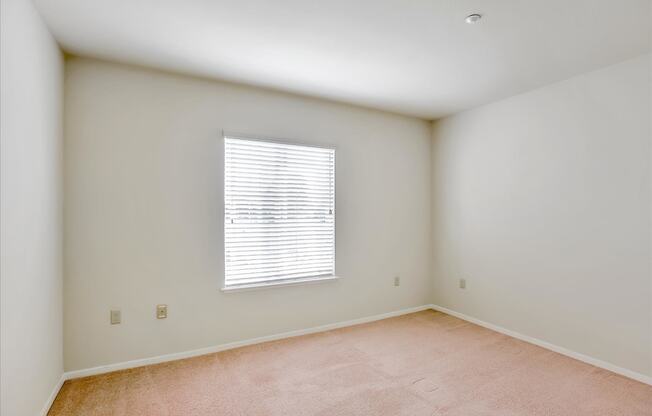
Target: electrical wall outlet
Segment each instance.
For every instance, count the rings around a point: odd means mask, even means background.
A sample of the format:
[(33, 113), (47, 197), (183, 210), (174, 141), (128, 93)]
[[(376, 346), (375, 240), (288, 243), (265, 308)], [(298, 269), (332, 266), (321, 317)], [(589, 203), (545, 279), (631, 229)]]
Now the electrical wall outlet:
[(394, 286), (398, 287), (399, 285), (400, 287), (400, 276), (395, 276), (394, 279)]
[(161, 305), (157, 305), (156, 310), (156, 315), (157, 319), (163, 319), (167, 318), (167, 305), (163, 304), (159, 304)]
[(459, 280), (459, 286), (461, 289), (465, 289), (466, 287), (466, 279), (463, 278)]
[(121, 311), (119, 310), (111, 310), (110, 313), (110, 322), (112, 325), (121, 323)]

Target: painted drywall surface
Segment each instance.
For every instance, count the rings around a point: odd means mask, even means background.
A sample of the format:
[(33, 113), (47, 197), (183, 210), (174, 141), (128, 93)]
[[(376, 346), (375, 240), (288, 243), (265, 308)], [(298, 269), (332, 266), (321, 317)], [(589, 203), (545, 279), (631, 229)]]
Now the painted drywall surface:
[[(647, 55), (442, 120), (434, 125), (432, 150), (434, 282), (433, 295), (436, 304), (644, 374), (651, 375), (650, 218), (650, 59)], [(458, 287), (460, 277), (468, 281), (465, 291)]]
[[(387, 312), (428, 303), (432, 284), (430, 276), (430, 124), (421, 120), (329, 102), (73, 57), (66, 63), (66, 127), (65, 368), (71, 370), (182, 351)], [(337, 207), (336, 266), (340, 281), (233, 293), (220, 292), (223, 275), (223, 152), (222, 129), (313, 143), (335, 144), (336, 148)], [(123, 324), (109, 326), (109, 309), (121, 308)], [(155, 305), (167, 303), (170, 316), (164, 320), (155, 320)], [(399, 273), (402, 286), (393, 287), (393, 277)]]
[(0, 414), (10, 416), (33, 416), (40, 413), (63, 373), (62, 254), (62, 188), (61, 184), (63, 56), (29, 0), (3, 0), (1, 4), (1, 121), (0, 204), (1, 348), (1, 383)]

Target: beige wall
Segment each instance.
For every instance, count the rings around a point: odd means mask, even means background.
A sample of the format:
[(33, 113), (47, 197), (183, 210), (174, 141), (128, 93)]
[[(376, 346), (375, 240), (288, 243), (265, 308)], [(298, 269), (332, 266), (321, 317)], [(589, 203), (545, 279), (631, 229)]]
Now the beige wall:
[[(387, 312), (428, 303), (430, 294), (430, 123), (416, 119), (313, 99), (90, 60), (73, 58), (66, 63), (66, 215), (65, 368), (71, 370), (176, 352)], [(219, 290), (223, 272), (223, 180), (222, 129), (337, 145), (337, 272), (341, 281), (225, 294)], [(155, 320), (155, 304), (169, 304), (169, 317), (165, 320)], [(109, 309), (122, 309), (123, 324), (109, 326)], [(402, 286), (393, 287), (393, 276), (402, 276)]]
[(1, 66), (0, 165), (0, 275), (1, 311), (0, 414), (8, 416), (34, 416), (41, 412), (63, 373), (61, 241), (62, 237), (61, 216), (62, 197), (61, 186), (63, 57), (29, 0), (1, 0), (0, 62)]
[[(645, 56), (444, 119), (435, 124), (433, 140), (433, 220), (435, 279), (433, 294), (435, 303), (482, 320), (642, 373), (652, 376), (652, 312), (650, 256), (651, 214), (650, 149), (650, 55)], [(467, 290), (458, 289), (458, 278), (467, 278)]]
[[(431, 302), (643, 374), (652, 374), (652, 332), (650, 130), (650, 56), (645, 56), (435, 122), (431, 144), (428, 122), (330, 102), (80, 58), (69, 59), (66, 72), (66, 217), (65, 368), (72, 370), (183, 351), (400, 309)], [(219, 291), (222, 275), (222, 129), (337, 145), (338, 204), (337, 259), (339, 282), (226, 294)], [(171, 312), (167, 321), (154, 319), (155, 304), (168, 303)], [(109, 326), (108, 310), (122, 309), (123, 325)], [(402, 287), (392, 287), (392, 276), (402, 275)], [(458, 278), (467, 278), (467, 290), (458, 289)]]

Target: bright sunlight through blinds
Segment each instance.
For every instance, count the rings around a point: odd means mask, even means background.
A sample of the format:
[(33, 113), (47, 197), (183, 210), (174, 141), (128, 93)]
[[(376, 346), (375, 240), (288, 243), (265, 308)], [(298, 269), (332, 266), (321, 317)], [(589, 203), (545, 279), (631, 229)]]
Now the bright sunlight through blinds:
[(335, 275), (335, 149), (328, 148), (280, 143), (226, 136), (225, 143), (225, 288), (304, 280)]

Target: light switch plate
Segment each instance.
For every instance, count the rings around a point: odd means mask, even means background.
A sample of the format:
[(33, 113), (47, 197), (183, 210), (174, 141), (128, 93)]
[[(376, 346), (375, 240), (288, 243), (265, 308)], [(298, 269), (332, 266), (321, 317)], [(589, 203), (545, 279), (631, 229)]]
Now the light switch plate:
[(459, 282), (459, 286), (461, 289), (465, 289), (466, 287), (466, 279), (460, 279)]
[(163, 319), (167, 318), (167, 305), (163, 304), (159, 304), (161, 305), (157, 305), (156, 310), (156, 315), (157, 319)]
[(110, 322), (112, 325), (121, 323), (121, 311), (119, 310), (111, 310), (110, 313)]

